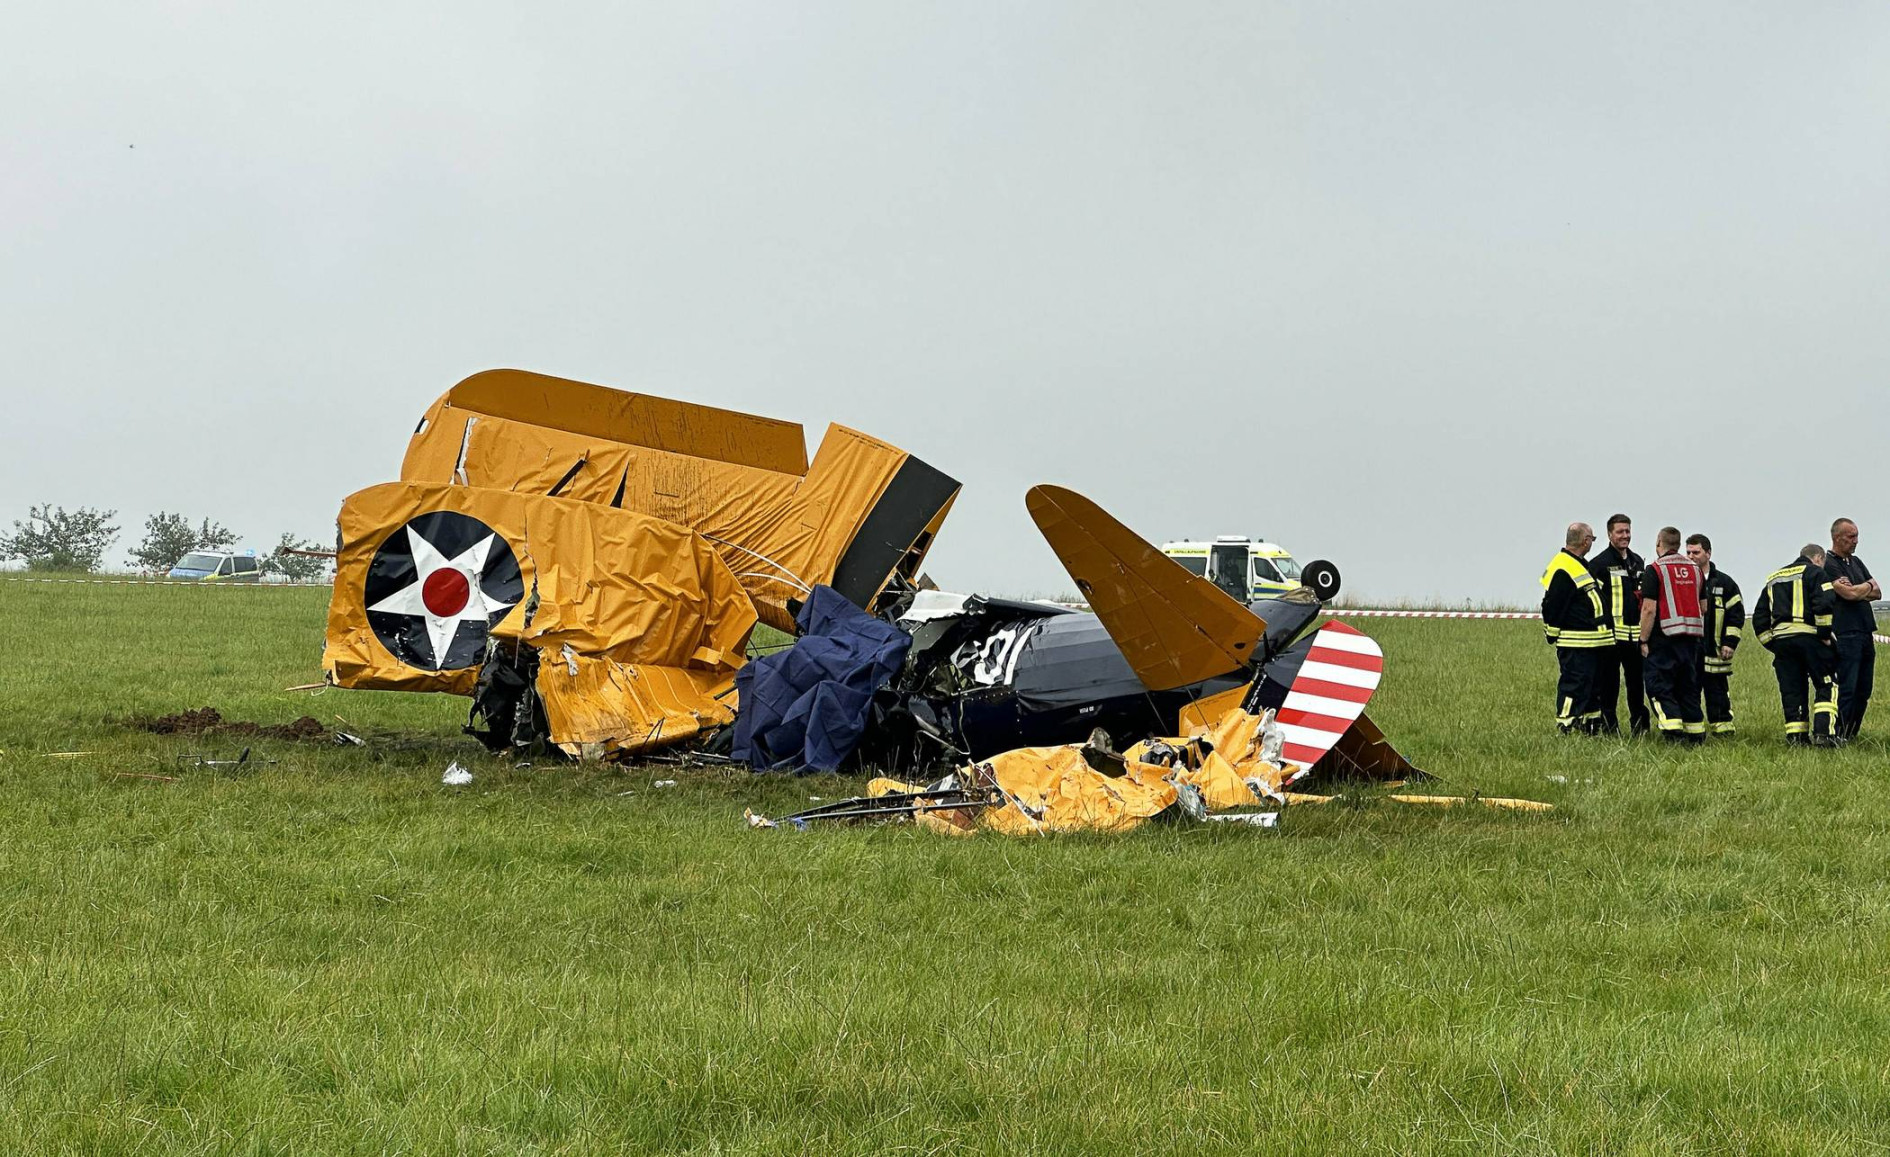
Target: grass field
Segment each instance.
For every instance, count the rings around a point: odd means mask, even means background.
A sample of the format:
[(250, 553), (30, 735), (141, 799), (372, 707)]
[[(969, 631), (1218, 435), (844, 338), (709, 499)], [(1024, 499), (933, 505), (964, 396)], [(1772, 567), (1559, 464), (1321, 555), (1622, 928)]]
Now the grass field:
[[(281, 690), (316, 678), (325, 592), (314, 589), (83, 586), (0, 581), (0, 1152), (1231, 1152), (1856, 1153), (1890, 1141), (1889, 789), (1880, 739), (1832, 754), (1784, 748), (1765, 655), (1748, 643), (1734, 681), (1742, 735), (1699, 752), (1549, 734), (1553, 657), (1528, 622), (1367, 621), (1389, 657), (1373, 716), (1448, 791), (1537, 797), (1559, 805), (1549, 816), (1355, 802), (1289, 811), (1278, 832), (1153, 828), (1125, 837), (952, 841), (901, 828), (747, 832), (742, 806), (778, 814), (851, 787), (831, 779), (767, 779), (639, 769), (503, 766), (458, 734), (463, 703), (442, 697)], [(151, 737), (115, 721), (208, 704), (232, 718), (280, 724), (305, 713), (380, 739), (366, 750), (264, 741), (243, 773), (180, 766), (180, 753), (236, 754), (242, 741)], [(451, 759), (474, 769), (471, 788), (440, 786)]]

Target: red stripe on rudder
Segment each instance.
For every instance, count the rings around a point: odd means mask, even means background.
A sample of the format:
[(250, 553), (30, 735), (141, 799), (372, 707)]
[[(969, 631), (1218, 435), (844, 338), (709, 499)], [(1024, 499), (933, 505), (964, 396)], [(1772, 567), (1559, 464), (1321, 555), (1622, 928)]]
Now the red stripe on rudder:
[(1356, 715), (1349, 718), (1316, 714), (1300, 709), (1283, 707), (1276, 712), (1276, 720), (1281, 723), (1301, 726), (1342, 735), (1356, 720)]
[(1357, 703), (1363, 705), (1369, 702), (1375, 689), (1371, 687), (1357, 687), (1346, 684), (1334, 683), (1302, 675), (1294, 680), (1290, 689), (1302, 693)]
[(1328, 664), (1379, 673), (1383, 670), (1383, 655), (1368, 655), (1328, 648), (1321, 648), (1316, 645), (1308, 652), (1307, 661), (1328, 663)]
[(1289, 741), (1282, 744), (1282, 756), (1285, 760), (1299, 764), (1303, 767), (1309, 768), (1319, 760), (1329, 750)]

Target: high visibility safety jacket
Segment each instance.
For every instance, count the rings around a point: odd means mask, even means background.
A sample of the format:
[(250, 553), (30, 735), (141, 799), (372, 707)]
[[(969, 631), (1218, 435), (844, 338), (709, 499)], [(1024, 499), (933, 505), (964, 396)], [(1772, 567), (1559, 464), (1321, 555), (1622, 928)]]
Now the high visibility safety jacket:
[(1702, 580), (1699, 567), (1680, 554), (1671, 554), (1658, 558), (1648, 566), (1643, 576), (1640, 592), (1650, 611), (1656, 615), (1654, 626), (1664, 636), (1700, 638), (1705, 634), (1701, 603)]
[(1707, 674), (1731, 674), (1733, 661), (1719, 657), (1720, 647), (1737, 647), (1746, 617), (1740, 590), (1735, 582), (1720, 569), (1708, 564), (1701, 602), (1706, 629), (1702, 665)]
[(1822, 569), (1801, 555), (1791, 565), (1771, 573), (1753, 606), (1752, 623), (1760, 643), (1769, 647), (1774, 641), (1794, 636), (1813, 635), (1821, 639), (1830, 637), (1836, 596)]
[(1624, 556), (1608, 546), (1587, 563), (1588, 570), (1602, 586), (1602, 595), (1615, 641), (1639, 644), (1640, 611), (1637, 595), (1646, 565), (1642, 557), (1630, 550)]
[(1613, 645), (1614, 636), (1602, 599), (1601, 587), (1582, 560), (1564, 548), (1550, 561), (1540, 581), (1545, 589), (1542, 605), (1542, 617), (1548, 642), (1558, 647), (1573, 648), (1599, 648)]

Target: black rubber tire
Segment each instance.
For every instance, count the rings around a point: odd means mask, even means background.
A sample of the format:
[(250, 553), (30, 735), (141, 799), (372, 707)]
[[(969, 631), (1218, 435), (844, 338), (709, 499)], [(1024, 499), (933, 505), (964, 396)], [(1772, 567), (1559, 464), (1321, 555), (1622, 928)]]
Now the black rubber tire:
[(1326, 560), (1315, 560), (1302, 567), (1300, 578), (1301, 583), (1312, 591), (1321, 602), (1328, 602), (1337, 596), (1341, 585), (1341, 575), (1336, 565)]

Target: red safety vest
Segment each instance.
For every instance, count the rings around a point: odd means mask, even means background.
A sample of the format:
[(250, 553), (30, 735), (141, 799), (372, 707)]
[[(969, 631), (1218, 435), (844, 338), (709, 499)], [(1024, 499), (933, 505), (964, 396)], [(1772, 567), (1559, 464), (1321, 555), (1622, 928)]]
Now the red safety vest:
[(1649, 569), (1655, 572), (1659, 580), (1656, 624), (1661, 633), (1669, 636), (1701, 638), (1705, 633), (1700, 598), (1703, 583), (1698, 567), (1682, 555), (1674, 554), (1658, 558), (1649, 564)]

